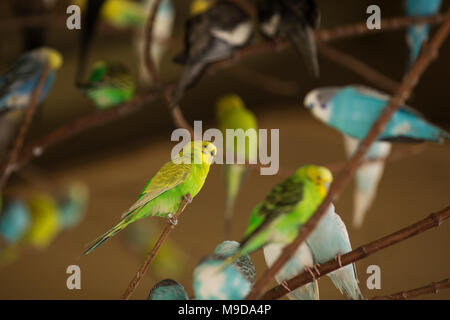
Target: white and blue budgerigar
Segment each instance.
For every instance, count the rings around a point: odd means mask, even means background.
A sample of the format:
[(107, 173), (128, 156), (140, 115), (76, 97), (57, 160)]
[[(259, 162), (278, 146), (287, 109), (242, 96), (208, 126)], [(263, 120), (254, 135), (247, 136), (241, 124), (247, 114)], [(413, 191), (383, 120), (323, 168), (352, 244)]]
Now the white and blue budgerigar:
[[(417, 25), (408, 26), (406, 36), (408, 45), (410, 49), (409, 59), (408, 63), (409, 67), (415, 62), (421, 51), (423, 45), (428, 39), (430, 28), (429, 24), (417, 24)], [(409, 16), (414, 17), (426, 16), (435, 14), (439, 11), (441, 6), (442, 0), (406, 0), (405, 7), (406, 14)]]
[[(152, 38), (151, 55), (156, 67), (159, 68), (163, 57), (170, 44), (175, 16), (175, 10), (171, 0), (162, 0), (156, 13), (155, 19), (152, 32)], [(146, 84), (150, 84), (151, 80), (146, 64), (146, 60), (144, 50), (146, 35), (146, 25), (142, 25), (136, 30), (134, 42), (136, 51), (139, 58), (139, 75), (141, 83)], [(150, 12), (150, 8), (153, 7), (155, 0), (140, 0), (142, 4), (144, 12)]]
[(164, 279), (153, 286), (150, 292), (147, 300), (189, 300), (188, 296), (184, 288), (181, 284), (176, 281), (172, 279)]
[[(358, 229), (362, 226), (366, 213), (370, 208), (376, 196), (378, 186), (384, 171), (386, 159), (390, 153), (392, 145), (388, 142), (379, 141), (373, 143), (366, 154), (365, 159), (370, 160), (378, 160), (365, 163), (357, 169), (355, 176), (354, 208), (352, 225)], [(346, 153), (349, 159), (354, 154), (360, 142), (360, 140), (344, 135), (343, 134)]]
[[(306, 242), (303, 242), (297, 249), (295, 253), (280, 270), (275, 277), (276, 281), (280, 284), (286, 286), (285, 280), (286, 281), (304, 272), (306, 268), (310, 268), (314, 266), (314, 261), (311, 250)], [(292, 300), (319, 300), (319, 289), (317, 280), (314, 281), (292, 291), (287, 294), (287, 297)], [(285, 245), (276, 243), (272, 243), (263, 248), (265, 260), (268, 267), (270, 268), (280, 255)]]
[[(326, 87), (313, 90), (306, 95), (304, 102), (305, 105), (317, 119), (347, 135), (356, 139), (363, 139), (367, 134), (376, 120), (387, 106), (391, 98), (390, 96), (368, 87), (362, 86), (352, 85), (343, 87)], [(377, 141), (400, 142), (418, 142), (422, 141), (441, 142), (450, 139), (449, 133), (427, 121), (422, 115), (410, 107), (406, 106), (401, 106), (394, 114), (386, 125), (383, 131), (378, 137)]]
[(61, 67), (63, 59), (59, 52), (51, 48), (46, 47), (42, 47), (30, 51), (22, 55), (14, 64), (10, 69), (0, 76), (0, 114), (15, 109), (22, 109), (29, 105), (34, 90), (38, 84), (42, 73), (47, 63), (50, 69), (42, 89), (38, 98), (38, 103), (41, 103), (47, 96), (51, 88), (55, 78), (57, 70)]
[[(340, 261), (340, 256), (353, 250), (352, 249), (348, 233), (345, 225), (338, 214), (335, 211), (335, 206), (331, 203), (324, 216), (321, 220), (318, 225), (305, 241), (311, 250), (315, 264), (322, 264), (334, 258)], [(349, 264), (328, 274), (333, 283), (341, 292), (346, 294), (348, 298), (355, 300), (363, 299), (358, 283), (355, 264)]]
[(255, 281), (255, 269), (253, 264), (248, 255), (242, 256), (231, 264), (224, 267), (224, 260), (236, 253), (239, 247), (239, 243), (234, 241), (224, 241), (216, 247), (214, 254), (204, 257), (194, 270), (193, 285), (196, 300), (241, 300), (246, 297)]

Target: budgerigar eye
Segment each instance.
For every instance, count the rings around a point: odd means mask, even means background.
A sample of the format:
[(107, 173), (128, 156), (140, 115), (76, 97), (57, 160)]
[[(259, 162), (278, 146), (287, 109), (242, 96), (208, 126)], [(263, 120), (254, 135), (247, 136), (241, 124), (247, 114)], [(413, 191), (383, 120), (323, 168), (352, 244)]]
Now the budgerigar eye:
[(327, 107), (327, 105), (325, 104), (321, 104), (321, 108), (324, 109), (328, 108)]
[(312, 109), (314, 107), (314, 103), (310, 103), (310, 105), (309, 103), (307, 107), (310, 109)]

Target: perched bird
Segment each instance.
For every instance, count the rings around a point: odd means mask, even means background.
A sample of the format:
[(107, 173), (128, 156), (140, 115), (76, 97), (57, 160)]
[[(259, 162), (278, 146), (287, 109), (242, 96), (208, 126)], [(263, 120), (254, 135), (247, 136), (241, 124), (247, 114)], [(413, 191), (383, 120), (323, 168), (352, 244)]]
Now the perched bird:
[[(307, 245), (310, 247), (315, 263), (320, 264), (335, 258), (340, 262), (340, 256), (352, 250), (347, 230), (345, 225), (339, 216), (335, 211), (334, 205), (331, 203), (324, 216), (316, 227), (306, 240)], [(346, 294), (351, 299), (357, 300), (364, 299), (359, 288), (354, 264), (350, 264), (328, 274), (334, 284), (341, 292)]]
[(293, 175), (274, 187), (264, 201), (255, 206), (251, 214), (249, 222), (243, 239), (240, 243), (240, 248), (234, 255), (227, 260), (225, 265), (232, 262), (241, 256), (255, 251), (271, 243), (287, 244), (293, 241), (297, 236), (299, 227), (307, 221), (325, 197), (328, 190), (329, 185), (332, 181), (332, 174), (327, 168), (313, 165), (306, 165), (299, 168)]
[[(371, 127), (383, 110), (388, 104), (391, 97), (387, 95), (370, 88), (362, 86), (347, 86), (345, 87), (331, 87), (316, 89), (307, 94), (304, 101), (305, 106), (310, 110), (315, 117), (344, 134), (359, 140), (363, 139), (369, 131)], [(418, 112), (407, 106), (403, 106), (395, 112), (395, 113), (389, 121), (383, 131), (378, 138), (379, 141), (398, 142), (414, 142), (423, 141), (442, 142), (446, 139), (450, 139), (450, 134), (425, 120)]]
[(130, 100), (133, 96), (135, 91), (135, 87), (132, 76), (127, 68), (123, 64), (103, 61), (99, 61), (94, 66), (89, 79), (81, 88), (86, 96), (91, 99), (97, 108), (102, 110), (111, 108)]
[(79, 224), (84, 216), (86, 209), (87, 203), (89, 196), (89, 192), (87, 186), (80, 182), (75, 182), (69, 186), (67, 191), (63, 195), (57, 199), (59, 210), (61, 226), (64, 229), (72, 228)]
[[(175, 11), (171, 0), (162, 0), (156, 13), (155, 19), (152, 32), (152, 38), (151, 55), (156, 67), (159, 69), (162, 59), (170, 44), (175, 17)], [(142, 26), (138, 27), (135, 33), (134, 40), (135, 49), (139, 60), (139, 64), (138, 68), (139, 72), (139, 79), (142, 84), (149, 85), (151, 82), (150, 76), (145, 61), (146, 59), (144, 51), (146, 36), (146, 26), (144, 23)], [(154, 4), (155, 0), (141, 0), (144, 12), (145, 12), (147, 16)]]
[(183, 286), (176, 281), (171, 279), (164, 279), (153, 286), (150, 292), (147, 300), (189, 300), (188, 296)]
[(61, 229), (61, 222), (57, 204), (51, 196), (44, 194), (36, 194), (27, 200), (27, 205), (31, 215), (31, 223), (24, 237), (25, 242), (29, 243), (38, 248), (42, 249), (48, 246), (57, 235)]
[(13, 109), (24, 109), (30, 102), (34, 90), (38, 84), (42, 73), (47, 63), (50, 69), (42, 89), (38, 98), (38, 103), (41, 103), (47, 96), (51, 88), (55, 78), (57, 70), (61, 67), (63, 59), (60, 53), (53, 49), (46, 47), (42, 47), (28, 52), (22, 55), (9, 70), (0, 76), (0, 114)]
[[(219, 128), (226, 139), (226, 129), (231, 129), (235, 130), (242, 129), (242, 132), (236, 132), (238, 144), (242, 140), (245, 144), (244, 148), (239, 148), (233, 135), (232, 141), (225, 140), (227, 154), (231, 153), (239, 159), (245, 160), (245, 163), (256, 163), (258, 148), (258, 141), (257, 136), (258, 128), (255, 115), (245, 107), (243, 100), (237, 95), (232, 94), (221, 97), (216, 104), (216, 117)], [(225, 238), (229, 238), (231, 230), (231, 223), (233, 212), (234, 204), (243, 179), (247, 171), (245, 164), (224, 164), (226, 188), (226, 197), (225, 220), (224, 230), (225, 232)], [(254, 130), (255, 134), (246, 139), (245, 134), (246, 130)]]
[(234, 254), (239, 249), (239, 243), (232, 241), (225, 241), (217, 246), (214, 254), (204, 257), (197, 266), (194, 271), (193, 280), (193, 286), (196, 300), (240, 300), (246, 297), (250, 291), (251, 287), (255, 280), (255, 271), (254, 266), (248, 255), (244, 255), (230, 265), (223, 268), (223, 264), (226, 259)]
[[(380, 141), (372, 144), (365, 157), (366, 160), (377, 160), (377, 161), (366, 163), (358, 168), (355, 175), (356, 187), (355, 185), (354, 199), (353, 226), (359, 229), (362, 225), (366, 214), (370, 208), (376, 196), (378, 185), (381, 179), (384, 169), (386, 160), (391, 150), (391, 143)], [(360, 141), (356, 139), (343, 135), (344, 139), (345, 149), (348, 157), (350, 158), (356, 150)]]
[(213, 161), (217, 151), (216, 147), (212, 143), (205, 141), (194, 141), (188, 143), (183, 149), (178, 156), (165, 164), (147, 184), (137, 201), (127, 210), (122, 215), (122, 219), (112, 228), (103, 235), (98, 238), (83, 254), (88, 254), (99, 246), (105, 241), (116, 234), (134, 221), (150, 216), (168, 217), (171, 223), (176, 224), (176, 220), (172, 217), (178, 210), (184, 198), (188, 201), (192, 200), (202, 188), (209, 171), (210, 166)]
[(222, 1), (212, 2), (210, 7), (206, 6), (205, 11), (196, 14), (187, 20), (185, 30), (184, 51), (175, 57), (174, 61), (185, 66), (180, 78), (174, 90), (173, 95), (172, 106), (177, 105), (186, 90), (195, 84), (201, 76), (207, 65), (224, 59), (232, 56), (236, 49), (245, 46), (251, 38), (253, 28), (251, 18), (246, 12), (236, 5), (230, 2)]
[[(298, 248), (295, 253), (280, 270), (275, 277), (276, 281), (284, 286), (287, 286), (286, 281), (304, 272), (308, 268), (312, 268), (314, 264), (313, 256), (309, 247), (304, 241)], [(314, 281), (292, 291), (289, 289), (290, 292), (286, 296), (292, 300), (319, 300), (319, 294), (318, 281), (314, 279)], [(270, 268), (280, 255), (284, 246), (276, 243), (272, 243), (263, 248), (265, 260), (268, 267)]]
[[(408, 70), (416, 60), (419, 55), (421, 51), (422, 45), (427, 42), (430, 30), (430, 26), (427, 24), (419, 24), (407, 27), (406, 37), (408, 45), (410, 49), (409, 59), (408, 64)], [(405, 0), (405, 10), (407, 15), (413, 17), (427, 16), (435, 14), (439, 11), (441, 6), (442, 0)]]
[(311, 75), (319, 77), (319, 65), (317, 55), (317, 51), (314, 34), (314, 30), (318, 28), (321, 16), (315, 0), (280, 0), (276, 1), (270, 0), (256, 0), (259, 21), (261, 31), (265, 37), (282, 40), (286, 39), (290, 41), (303, 58), (307, 68)]
[(22, 201), (18, 199), (14, 199), (6, 204), (3, 209), (0, 215), (0, 237), (4, 239), (8, 243), (12, 244), (16, 243), (21, 239), (28, 229), (30, 225), (30, 220), (31, 220), (29, 211), (26, 205)]

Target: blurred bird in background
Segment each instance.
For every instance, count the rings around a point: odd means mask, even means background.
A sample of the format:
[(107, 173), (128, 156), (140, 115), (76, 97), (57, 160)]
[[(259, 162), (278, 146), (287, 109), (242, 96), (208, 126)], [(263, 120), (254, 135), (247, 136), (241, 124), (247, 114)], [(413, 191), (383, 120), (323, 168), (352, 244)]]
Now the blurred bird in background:
[[(315, 263), (319, 265), (335, 258), (341, 266), (340, 256), (353, 250), (352, 249), (348, 233), (345, 225), (341, 218), (335, 211), (335, 206), (331, 203), (324, 216), (320, 221), (318, 225), (308, 237), (305, 241), (311, 250)], [(355, 264), (350, 264), (328, 274), (335, 286), (339, 289), (341, 293), (345, 293), (349, 299), (358, 300), (363, 299), (358, 283)]]
[(233, 3), (223, 1), (211, 2), (206, 5), (200, 5), (196, 6), (203, 9), (203, 12), (197, 12), (198, 8), (190, 11), (196, 13), (188, 19), (185, 26), (184, 51), (179, 54), (174, 58), (174, 62), (184, 65), (184, 69), (173, 92), (172, 106), (177, 105), (187, 89), (193, 86), (200, 78), (207, 65), (231, 57), (235, 50), (246, 45), (251, 39), (253, 27), (250, 16), (242, 9)]
[(315, 77), (319, 77), (319, 67), (314, 32), (319, 26), (321, 16), (315, 0), (280, 0), (276, 1), (270, 0), (256, 0), (260, 29), (264, 36), (278, 40), (282, 40), (286, 39), (290, 40), (294, 47), (303, 58), (309, 73)]
[(224, 241), (215, 248), (214, 254), (207, 256), (201, 260), (194, 270), (193, 281), (195, 299), (200, 300), (240, 300), (246, 297), (255, 281), (255, 269), (251, 260), (247, 255), (243, 255), (231, 264), (222, 269), (223, 262), (229, 257), (235, 254), (239, 248), (239, 243), (234, 241)]
[(30, 213), (27, 206), (21, 199), (17, 198), (18, 199), (11, 199), (8, 203), (2, 204), (2, 212), (0, 216), (0, 235), (3, 240), (8, 244), (15, 244), (19, 242), (22, 238), (28, 229), (30, 225), (31, 218)]
[[(331, 87), (316, 89), (307, 94), (304, 101), (305, 105), (317, 119), (340, 131), (344, 136), (348, 155), (352, 155), (359, 144), (359, 140), (363, 139), (375, 121), (387, 105), (391, 97), (374, 89), (362, 86), (348, 86), (344, 87)], [(375, 198), (377, 187), (384, 169), (384, 161), (390, 153), (390, 142), (415, 142), (428, 141), (441, 143), (446, 139), (450, 139), (450, 134), (425, 120), (423, 116), (409, 106), (402, 106), (394, 115), (378, 138), (378, 142), (374, 143), (366, 155), (366, 159), (382, 159), (364, 166), (358, 169), (356, 176), (355, 209), (353, 223), (356, 227), (361, 227), (366, 213)]]
[(147, 300), (189, 300), (188, 296), (183, 286), (176, 281), (171, 279), (164, 279), (153, 286), (150, 292)]
[[(428, 38), (430, 30), (430, 26), (427, 24), (417, 24), (419, 25), (408, 26), (406, 34), (407, 43), (410, 49), (409, 57), (408, 62), (408, 70), (418, 57), (421, 51), (423, 44), (428, 41)], [(416, 17), (432, 15), (438, 13), (442, 4), (442, 0), (405, 0), (405, 10), (407, 15), (412, 17)]]
[[(242, 129), (242, 132), (236, 132), (237, 136), (237, 144), (234, 135), (232, 142), (225, 139), (226, 153), (236, 155), (237, 159), (245, 160), (245, 163), (249, 163), (256, 164), (258, 151), (258, 128), (255, 115), (245, 107), (243, 100), (238, 95), (232, 94), (221, 97), (216, 104), (216, 119), (218, 124), (218, 128), (222, 131), (223, 136), (226, 137), (226, 130), (231, 129), (235, 130)], [(229, 238), (231, 231), (231, 227), (233, 211), (236, 198), (239, 192), (242, 181), (247, 171), (245, 164), (224, 164), (226, 191), (226, 197), (225, 220), (224, 230), (225, 238)], [(253, 138), (245, 138), (245, 132), (250, 129), (255, 131), (255, 135), (249, 135)], [(242, 148), (238, 148), (238, 143), (240, 144), (245, 143)]]
[(194, 141), (187, 144), (176, 158), (166, 163), (147, 184), (137, 201), (127, 210), (122, 215), (120, 222), (96, 240), (83, 254), (88, 254), (94, 250), (108, 239), (122, 230), (131, 223), (142, 218), (150, 216), (156, 216), (168, 218), (171, 223), (177, 224), (172, 218), (178, 210), (183, 200), (189, 195), (191, 197), (188, 202), (192, 200), (202, 188), (208, 174), (210, 165), (213, 161), (217, 151), (216, 147), (212, 143), (205, 141)]
[(64, 229), (68, 229), (73, 228), (79, 224), (82, 220), (86, 212), (86, 208), (89, 200), (89, 189), (84, 183), (80, 182), (73, 182), (67, 186), (66, 190), (57, 198), (57, 202), (59, 210), (60, 219), (61, 227)]
[(98, 61), (94, 65), (89, 78), (86, 84), (80, 85), (80, 88), (89, 99), (93, 101), (94, 104), (98, 109), (103, 110), (117, 106), (132, 99), (135, 91), (135, 85), (132, 77), (127, 67), (120, 63), (102, 61)]
[(63, 58), (59, 52), (51, 48), (45, 47), (41, 47), (25, 53), (16, 61), (12, 67), (0, 76), (0, 114), (3, 114), (11, 110), (18, 109), (22, 110), (29, 105), (34, 89), (37, 87), (42, 73), (48, 63), (50, 69), (46, 78), (42, 89), (38, 98), (38, 103), (41, 103), (48, 95), (55, 79), (57, 70), (62, 66)]

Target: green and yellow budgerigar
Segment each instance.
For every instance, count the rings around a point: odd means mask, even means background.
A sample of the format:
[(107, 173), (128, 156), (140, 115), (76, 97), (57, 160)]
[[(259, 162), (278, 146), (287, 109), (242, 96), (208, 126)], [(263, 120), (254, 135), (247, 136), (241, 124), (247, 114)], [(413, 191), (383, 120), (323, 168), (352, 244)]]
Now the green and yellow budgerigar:
[(127, 210), (122, 214), (122, 218), (119, 223), (97, 239), (83, 254), (88, 254), (99, 246), (108, 239), (116, 234), (131, 223), (142, 218), (152, 216), (165, 217), (169, 218), (172, 223), (177, 223), (171, 218), (178, 210), (184, 198), (190, 195), (191, 199), (195, 197), (201, 189), (206, 179), (211, 164), (217, 151), (213, 143), (203, 141), (193, 141), (186, 145), (177, 157), (166, 163), (147, 184), (137, 201)]
[(309, 219), (323, 200), (327, 193), (328, 187), (332, 180), (332, 174), (327, 168), (313, 165), (306, 165), (299, 168), (293, 175), (274, 187), (264, 201), (255, 206), (251, 214), (249, 222), (238, 252), (226, 261), (227, 265), (241, 256), (255, 251), (271, 243), (287, 244), (293, 241), (298, 234), (298, 228)]
[[(234, 141), (227, 143), (233, 146), (234, 154), (249, 163), (250, 158), (256, 159), (258, 146), (257, 132), (258, 128), (255, 115), (245, 107), (243, 100), (238, 95), (230, 94), (222, 97), (216, 102), (216, 116), (219, 128), (222, 132), (225, 138), (225, 146), (227, 145), (226, 136), (226, 129), (231, 129), (235, 130), (240, 129), (244, 130), (237, 134), (237, 140), (233, 137)], [(231, 222), (235, 200), (240, 188), (244, 176), (247, 170), (245, 165), (241, 164), (225, 164), (226, 199), (225, 218), (225, 238), (228, 238), (231, 231)], [(239, 149), (236, 142), (240, 140), (240, 135), (243, 135), (242, 139), (245, 139), (245, 150)], [(250, 129), (255, 130), (255, 135), (251, 138), (245, 138), (245, 131)]]
[(132, 77), (128, 69), (123, 64), (103, 61), (97, 61), (94, 65), (88, 82), (81, 87), (84, 93), (95, 105), (99, 109), (108, 109), (130, 100), (133, 96), (135, 91), (135, 85)]

